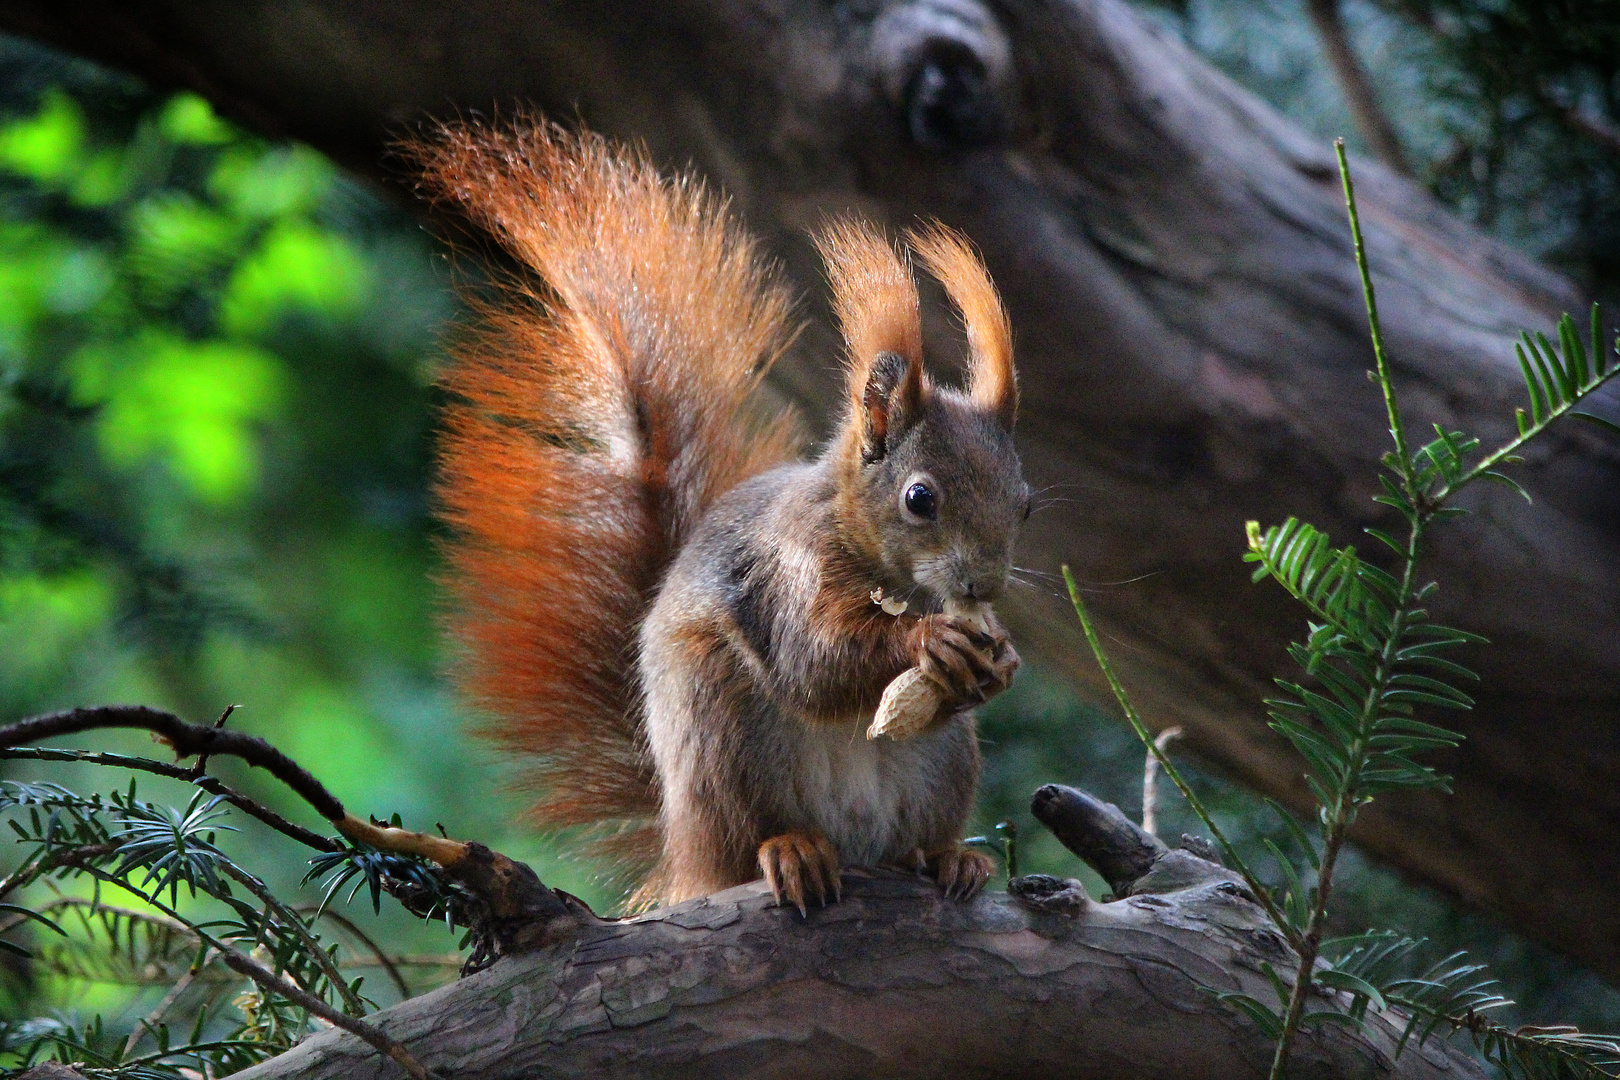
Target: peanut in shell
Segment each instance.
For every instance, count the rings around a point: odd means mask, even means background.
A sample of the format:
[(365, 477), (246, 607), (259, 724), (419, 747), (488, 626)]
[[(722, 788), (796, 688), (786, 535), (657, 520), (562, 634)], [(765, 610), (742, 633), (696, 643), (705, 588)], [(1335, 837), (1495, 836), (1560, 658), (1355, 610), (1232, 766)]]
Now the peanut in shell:
[[(938, 713), (944, 697), (939, 687), (925, 675), (921, 667), (912, 667), (905, 670), (886, 687), (866, 736), (869, 740), (882, 736), (900, 740), (915, 736), (928, 728)], [(962, 619), (982, 632), (988, 632), (988, 605), (948, 602), (945, 606), (945, 613)]]

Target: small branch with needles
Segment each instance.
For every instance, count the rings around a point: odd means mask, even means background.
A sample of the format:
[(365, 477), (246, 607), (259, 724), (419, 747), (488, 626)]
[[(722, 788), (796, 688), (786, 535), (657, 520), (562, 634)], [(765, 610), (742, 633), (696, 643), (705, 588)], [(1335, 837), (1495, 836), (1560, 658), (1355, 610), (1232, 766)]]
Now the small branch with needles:
[[(546, 888), (532, 869), (480, 844), (410, 831), (356, 817), (305, 768), (263, 739), (224, 728), (231, 708), (210, 725), (190, 723), (171, 713), (143, 706), (105, 706), (68, 710), (29, 718), (0, 728), (0, 758), (75, 761), (129, 769), (182, 780), (212, 794), (300, 843), (321, 852), (343, 851), (343, 843), (302, 827), (205, 773), (209, 757), (232, 756), (271, 773), (325, 818), (346, 841), (382, 852), (422, 858), (436, 864), (447, 878), (464, 887), (481, 905), (479, 930), (503, 953), (537, 947), (593, 916), (582, 903)], [(261, 987), (354, 1034), (396, 1062), (415, 1080), (426, 1080), (429, 1074), (404, 1047), (374, 1026), (338, 1010), (247, 955), (188, 923), (186, 928), (224, 964)], [(21, 745), (38, 740), (114, 728), (145, 729), (173, 750), (177, 759), (198, 758), (192, 767), (117, 754)], [(36, 858), (0, 882), (0, 895), (59, 866), (73, 865), (107, 885), (130, 889), (171, 919), (180, 917), (157, 900), (89, 864), (96, 851), (80, 847)], [(251, 892), (267, 900), (261, 883), (233, 874)], [(353, 995), (334, 970), (330, 978), (348, 1000)], [(317, 947), (318, 959), (330, 963)]]

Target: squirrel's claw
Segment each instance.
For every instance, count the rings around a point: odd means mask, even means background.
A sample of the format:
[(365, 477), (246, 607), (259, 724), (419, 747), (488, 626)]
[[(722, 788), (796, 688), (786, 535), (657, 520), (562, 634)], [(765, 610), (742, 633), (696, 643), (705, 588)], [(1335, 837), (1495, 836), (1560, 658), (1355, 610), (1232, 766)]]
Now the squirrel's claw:
[(986, 699), (995, 696), (1008, 688), (1015, 673), (1021, 665), (1021, 658), (1005, 636), (993, 643), (990, 677), (980, 685)]
[(1021, 662), (1003, 628), (993, 623), (990, 633), (983, 633), (959, 619), (943, 615), (929, 615), (919, 625), (917, 664), (930, 679), (942, 689), (946, 697), (946, 706), (954, 711), (979, 705), (1006, 689)]
[(947, 897), (964, 901), (970, 899), (980, 891), (988, 881), (995, 866), (994, 861), (989, 855), (958, 844), (929, 855), (927, 861), (929, 870), (935, 877)]
[(760, 845), (758, 856), (759, 866), (778, 903), (786, 902), (796, 906), (802, 915), (807, 915), (807, 901), (813, 893), (819, 907), (842, 898), (838, 854), (833, 845), (824, 836), (800, 833), (787, 833), (768, 839)]

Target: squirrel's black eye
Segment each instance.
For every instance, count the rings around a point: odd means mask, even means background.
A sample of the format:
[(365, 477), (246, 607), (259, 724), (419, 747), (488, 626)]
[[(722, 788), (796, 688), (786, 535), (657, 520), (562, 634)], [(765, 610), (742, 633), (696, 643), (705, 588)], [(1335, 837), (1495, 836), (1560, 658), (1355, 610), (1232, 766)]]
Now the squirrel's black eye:
[(903, 500), (905, 509), (915, 517), (931, 521), (937, 518), (938, 508), (936, 496), (928, 485), (920, 482), (914, 482), (907, 487)]

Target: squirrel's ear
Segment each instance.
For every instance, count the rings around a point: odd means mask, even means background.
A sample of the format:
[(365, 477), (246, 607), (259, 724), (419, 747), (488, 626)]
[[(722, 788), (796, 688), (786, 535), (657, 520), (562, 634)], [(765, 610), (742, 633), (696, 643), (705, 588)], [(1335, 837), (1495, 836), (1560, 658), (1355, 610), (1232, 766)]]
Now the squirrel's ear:
[(883, 234), (870, 225), (850, 218), (837, 219), (819, 231), (814, 240), (826, 264), (833, 293), (833, 306), (846, 341), (848, 364), (847, 375), (851, 414), (864, 461), (881, 459), (889, 442), (900, 435), (917, 417), (925, 390), (922, 366), (921, 327), (918, 294), (909, 269)]
[(1010, 326), (1004, 307), (987, 270), (967, 239), (961, 234), (937, 222), (932, 222), (908, 233), (908, 242), (932, 275), (939, 279), (964, 321), (970, 352), (968, 395), (975, 405), (993, 414), (1009, 432), (1016, 419), (1018, 399)]
[(913, 363), (893, 351), (883, 351), (875, 357), (866, 380), (857, 414), (864, 422), (861, 440), (862, 460), (869, 463), (882, 459), (891, 439), (896, 439), (906, 431), (918, 416), (922, 392), (920, 363)]

